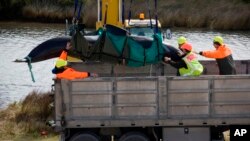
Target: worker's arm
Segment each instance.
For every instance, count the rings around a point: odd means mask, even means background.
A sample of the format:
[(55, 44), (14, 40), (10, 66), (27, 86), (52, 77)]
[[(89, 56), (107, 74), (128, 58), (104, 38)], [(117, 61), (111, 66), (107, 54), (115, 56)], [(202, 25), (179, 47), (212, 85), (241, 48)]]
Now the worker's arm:
[(60, 59), (66, 60), (67, 58), (67, 51), (63, 50), (59, 58)]
[(61, 73), (57, 74), (57, 78), (62, 79), (62, 78), (71, 80), (76, 79), (80, 79), (90, 77), (96, 77), (99, 75), (95, 73), (85, 72), (83, 72), (77, 71), (72, 68), (67, 68), (66, 70)]
[(68, 80), (78, 79), (85, 78), (90, 76), (90, 73), (86, 72), (82, 72), (76, 71), (75, 70), (71, 68), (67, 68), (66, 70), (61, 73), (58, 73), (57, 76), (58, 79), (70, 79)]
[(164, 62), (167, 63), (168, 63), (172, 66), (178, 69), (180, 68), (184, 68), (182, 67), (187, 68), (187, 66), (184, 60), (181, 59), (180, 61), (172, 61), (171, 58), (167, 57), (164, 57)]
[(63, 50), (59, 58), (60, 59), (66, 60), (67, 58), (67, 54), (70, 49), (71, 47), (72, 49), (72, 46), (70, 42), (67, 42), (66, 48)]
[(71, 77), (74, 77), (76, 79), (86, 78), (90, 76), (90, 73), (89, 72), (85, 72), (73, 71), (71, 75), (73, 76)]
[(199, 53), (199, 54), (208, 58), (221, 58), (221, 56), (222, 56), (220, 51), (216, 50), (212, 51), (203, 51)]
[(76, 78), (83, 78), (92, 77), (96, 77), (99, 75), (95, 73), (85, 72), (73, 71), (72, 75)]
[(178, 69), (180, 68), (184, 68), (182, 67), (187, 68), (187, 66), (185, 62), (186, 61), (181, 60), (176, 62), (171, 60), (169, 62), (170, 65)]
[(200, 55), (210, 58), (217, 58), (215, 59), (223, 58), (231, 54), (232, 53), (230, 49), (224, 46), (222, 46), (217, 49), (213, 51), (203, 51), (199, 53)]

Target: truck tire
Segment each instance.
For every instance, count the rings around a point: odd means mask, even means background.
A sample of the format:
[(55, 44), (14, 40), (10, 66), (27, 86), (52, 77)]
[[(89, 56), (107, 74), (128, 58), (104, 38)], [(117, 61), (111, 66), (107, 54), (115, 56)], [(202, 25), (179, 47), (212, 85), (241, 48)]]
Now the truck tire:
[(100, 141), (100, 138), (96, 135), (93, 133), (79, 133), (75, 135), (69, 140), (72, 141)]
[(148, 137), (142, 133), (138, 132), (129, 132), (123, 135), (122, 136), (119, 140), (120, 141), (150, 141)]

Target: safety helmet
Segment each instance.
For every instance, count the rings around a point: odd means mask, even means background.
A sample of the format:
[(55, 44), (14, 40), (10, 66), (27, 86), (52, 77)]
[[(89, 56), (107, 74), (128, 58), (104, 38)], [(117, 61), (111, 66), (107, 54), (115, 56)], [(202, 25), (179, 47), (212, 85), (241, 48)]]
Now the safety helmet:
[(184, 49), (190, 51), (192, 51), (192, 45), (188, 43), (185, 43), (179, 48)]
[(213, 40), (213, 42), (217, 42), (221, 45), (223, 45), (223, 38), (220, 36), (215, 36)]
[(187, 41), (185, 37), (182, 36), (177, 39), (179, 40), (177, 40), (179, 45), (186, 43), (186, 41)]
[(66, 61), (62, 59), (58, 59), (56, 62), (55, 66), (58, 68), (59, 68), (63, 67), (67, 65), (67, 61)]
[(139, 15), (139, 19), (142, 20), (144, 20), (145, 16), (144, 18), (144, 13), (140, 13)]

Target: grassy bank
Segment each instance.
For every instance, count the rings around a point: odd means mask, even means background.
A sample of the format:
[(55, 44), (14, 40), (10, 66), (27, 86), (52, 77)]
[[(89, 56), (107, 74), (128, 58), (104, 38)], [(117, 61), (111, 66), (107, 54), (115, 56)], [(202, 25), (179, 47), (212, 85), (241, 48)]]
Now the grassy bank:
[[(52, 108), (49, 107), (50, 103), (52, 102), (52, 98), (49, 93), (41, 93), (33, 91), (25, 99), (20, 102), (16, 102), (10, 105), (5, 109), (0, 111), (0, 140), (23, 141), (28, 141), (26, 140), (33, 141), (54, 141), (59, 138), (58, 137), (56, 133), (54, 133), (53, 129), (47, 125), (45, 124), (48, 120), (52, 119)], [(44, 135), (41, 133), (44, 132), (48, 134)]]
[[(183, 27), (198, 28), (221, 29), (250, 29), (250, 0), (209, 0), (211, 1), (203, 0), (158, 0), (158, 17), (162, 23), (163, 27)], [(6, 0), (2, 0), (0, 3), (0, 12), (4, 15), (0, 16), (3, 19), (15, 19), (35, 21), (42, 22), (61, 22), (63, 23), (66, 18), (71, 19), (73, 14), (74, 8), (74, 0)], [(89, 27), (95, 26), (95, 22), (97, 18), (96, 9), (96, 0), (83, 0), (82, 21)], [(147, 0), (134, 0), (131, 10), (132, 12), (132, 17), (137, 17), (138, 13), (143, 12), (148, 13), (147, 3), (146, 5)], [(126, 4), (125, 17), (127, 17), (129, 10), (130, 0), (125, 0)], [(154, 0), (150, 0), (150, 5), (151, 13), (154, 14)]]

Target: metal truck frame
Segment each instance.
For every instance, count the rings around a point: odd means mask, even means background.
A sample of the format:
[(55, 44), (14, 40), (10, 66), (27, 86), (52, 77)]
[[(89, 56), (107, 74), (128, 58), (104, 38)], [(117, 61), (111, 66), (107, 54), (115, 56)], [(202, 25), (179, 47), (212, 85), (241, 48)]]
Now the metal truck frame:
[(223, 140), (222, 132), (229, 129), (230, 125), (250, 125), (250, 77), (249, 73), (250, 67), (250, 60), (240, 61), (239, 59), (236, 63), (238, 75), (213, 75), (218, 73), (218, 69), (214, 61), (201, 61), (205, 66), (205, 75), (198, 77), (175, 77), (176, 70), (169, 66), (160, 64), (136, 68), (131, 68), (120, 65), (114, 65), (98, 63), (71, 63), (72, 68), (99, 73), (100, 77), (75, 80), (55, 80), (55, 113), (56, 129), (61, 131), (61, 141), (128, 141), (184, 141), (188, 140), (197, 141)]

